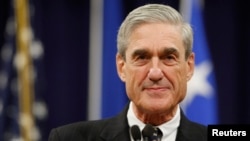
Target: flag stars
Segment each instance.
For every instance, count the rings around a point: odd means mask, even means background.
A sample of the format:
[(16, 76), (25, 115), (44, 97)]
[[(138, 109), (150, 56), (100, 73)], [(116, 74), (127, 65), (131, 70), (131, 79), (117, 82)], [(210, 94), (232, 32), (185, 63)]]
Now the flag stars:
[(32, 140), (37, 141), (41, 139), (41, 134), (38, 127), (36, 125), (34, 128), (33, 126), (31, 137)]
[(36, 101), (33, 106), (33, 112), (37, 119), (42, 120), (46, 119), (46, 118), (48, 114), (47, 108), (45, 102), (40, 101)]
[(43, 55), (44, 51), (42, 45), (43, 44), (39, 41), (35, 40), (33, 41), (32, 42), (30, 48), (30, 53), (33, 59), (40, 59)]
[(1, 58), (3, 62), (4, 63), (5, 62), (7, 62), (12, 59), (11, 58), (13, 55), (13, 50), (11, 46), (11, 44), (7, 43), (6, 44), (2, 46), (1, 54)]
[(203, 61), (203, 62), (196, 66), (195, 70), (194, 75), (190, 81), (188, 83), (188, 87), (187, 94), (185, 99), (182, 103), (183, 108), (185, 109), (192, 101), (195, 96), (199, 95), (207, 98), (210, 96), (211, 96), (213, 89), (211, 85), (208, 81), (208, 77), (212, 72), (212, 66), (210, 62), (208, 61)]
[(15, 34), (16, 27), (16, 23), (13, 17), (12, 17), (7, 20), (6, 29), (6, 33), (7, 35), (5, 36), (14, 36)]

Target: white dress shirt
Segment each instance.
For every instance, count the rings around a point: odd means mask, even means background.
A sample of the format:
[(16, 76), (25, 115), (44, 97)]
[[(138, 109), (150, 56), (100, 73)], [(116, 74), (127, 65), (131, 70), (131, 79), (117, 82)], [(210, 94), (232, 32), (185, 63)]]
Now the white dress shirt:
[[(178, 105), (177, 111), (173, 118), (169, 121), (162, 124), (156, 127), (159, 127), (163, 134), (162, 141), (175, 141), (177, 133), (177, 128), (179, 127), (180, 121), (180, 109)], [(130, 102), (129, 108), (127, 114), (128, 123), (130, 127), (134, 125), (138, 125), (141, 131), (142, 131), (145, 126), (145, 124), (137, 118), (133, 110), (132, 106), (132, 102)], [(133, 139), (130, 133), (131, 140), (133, 140)]]

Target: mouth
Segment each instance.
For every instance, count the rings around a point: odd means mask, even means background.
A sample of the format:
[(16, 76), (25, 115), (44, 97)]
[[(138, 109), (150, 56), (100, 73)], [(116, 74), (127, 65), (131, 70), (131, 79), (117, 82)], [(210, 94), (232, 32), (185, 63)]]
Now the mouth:
[(144, 88), (144, 92), (145, 91), (150, 94), (156, 95), (160, 95), (168, 89), (167, 87), (146, 87), (148, 88)]
[(157, 90), (166, 89), (166, 87), (148, 87), (144, 89), (148, 90)]

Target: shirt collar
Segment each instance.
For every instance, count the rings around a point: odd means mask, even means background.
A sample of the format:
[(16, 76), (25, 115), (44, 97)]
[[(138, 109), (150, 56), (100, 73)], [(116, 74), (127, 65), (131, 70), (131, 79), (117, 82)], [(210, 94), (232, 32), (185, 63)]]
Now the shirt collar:
[[(173, 118), (169, 121), (162, 124), (156, 127), (160, 128), (163, 134), (163, 138), (171, 135), (172, 134), (176, 134), (177, 128), (179, 127), (180, 121), (180, 110), (179, 105), (176, 112), (176, 113)], [(128, 123), (130, 127), (134, 125), (138, 125), (141, 131), (142, 131), (145, 125), (145, 123), (144, 123), (137, 118), (133, 110), (132, 106), (132, 102), (130, 102), (129, 107), (127, 114), (127, 117)]]

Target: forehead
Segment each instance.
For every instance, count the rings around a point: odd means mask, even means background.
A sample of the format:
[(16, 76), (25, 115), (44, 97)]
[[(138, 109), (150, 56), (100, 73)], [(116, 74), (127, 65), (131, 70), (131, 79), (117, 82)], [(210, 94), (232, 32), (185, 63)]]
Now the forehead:
[(136, 27), (131, 34), (129, 40), (129, 44), (127, 50), (133, 50), (140, 49), (144, 48), (148, 50), (162, 50), (162, 48), (174, 48), (177, 50), (185, 52), (182, 37), (181, 35), (179, 26), (172, 25), (164, 23), (146, 23)]

